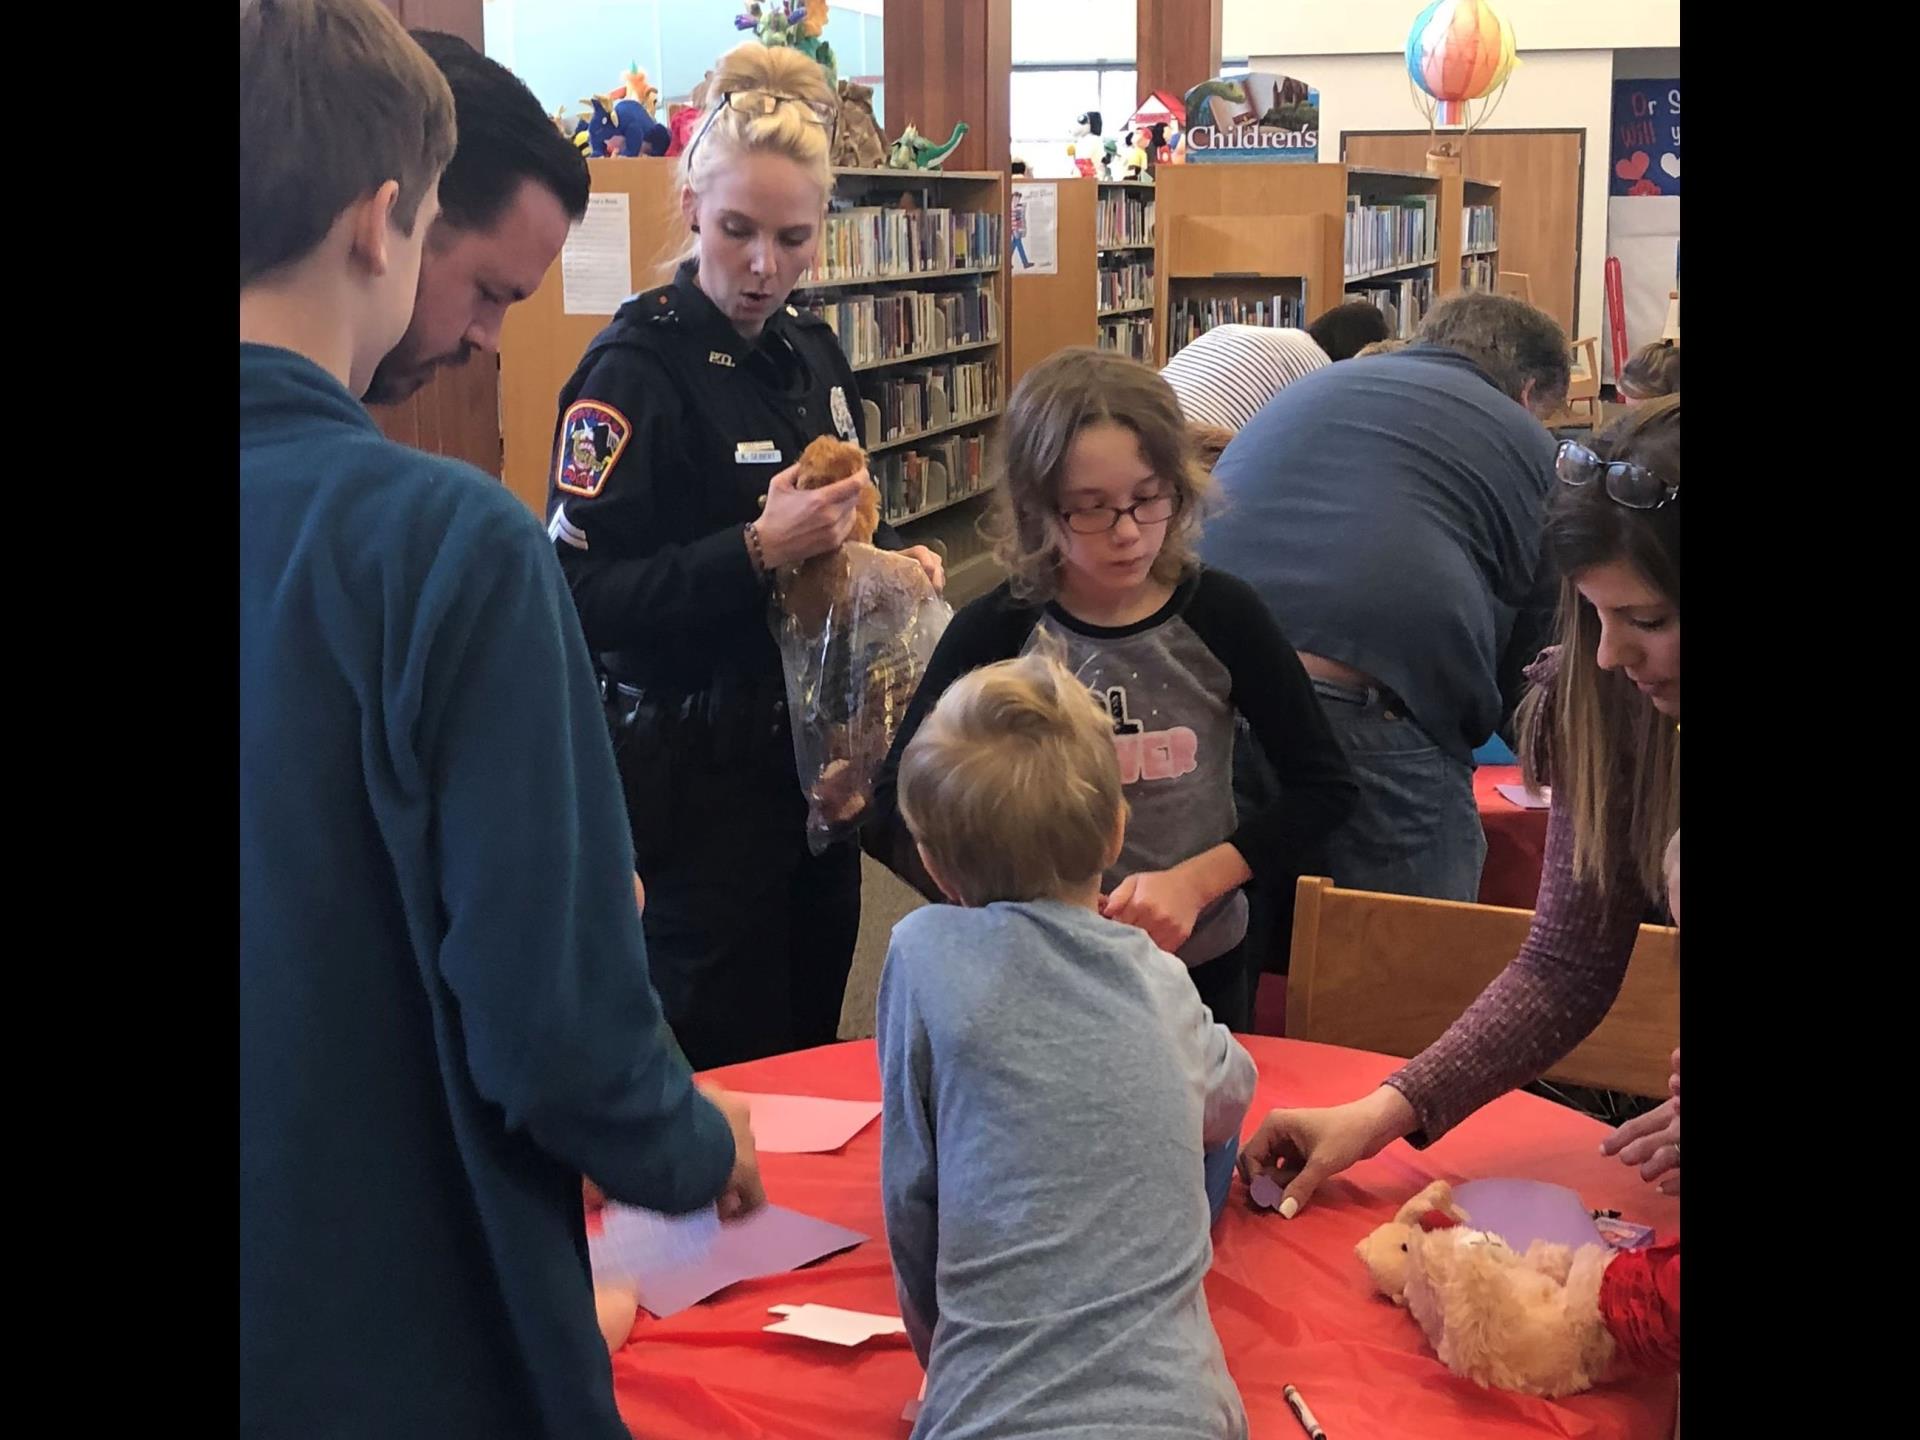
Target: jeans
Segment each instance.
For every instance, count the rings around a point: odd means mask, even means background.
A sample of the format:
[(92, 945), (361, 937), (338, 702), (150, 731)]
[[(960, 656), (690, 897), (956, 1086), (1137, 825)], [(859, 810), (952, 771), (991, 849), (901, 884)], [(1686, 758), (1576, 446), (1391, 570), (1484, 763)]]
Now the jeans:
[(1477, 900), (1486, 842), (1475, 799), (1471, 764), (1448, 754), (1405, 713), (1398, 700), (1375, 689), (1362, 690), (1317, 679), (1312, 682), (1331, 726), (1345, 749), (1361, 794), (1350, 818), (1327, 839), (1325, 847), (1331, 879), (1343, 888), (1470, 902)]

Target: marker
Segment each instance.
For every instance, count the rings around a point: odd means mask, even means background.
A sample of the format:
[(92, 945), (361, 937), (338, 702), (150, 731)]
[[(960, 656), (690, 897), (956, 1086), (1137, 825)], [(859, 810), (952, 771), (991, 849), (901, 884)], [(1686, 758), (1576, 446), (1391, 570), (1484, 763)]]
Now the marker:
[(1327, 1440), (1324, 1431), (1296, 1387), (1288, 1385), (1283, 1388), (1283, 1396), (1308, 1436), (1310, 1440)]

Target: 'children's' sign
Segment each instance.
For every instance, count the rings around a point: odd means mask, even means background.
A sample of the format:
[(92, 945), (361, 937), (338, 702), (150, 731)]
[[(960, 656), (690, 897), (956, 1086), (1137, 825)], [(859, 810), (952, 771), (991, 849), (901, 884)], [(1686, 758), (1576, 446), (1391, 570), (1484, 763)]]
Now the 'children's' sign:
[(1319, 92), (1300, 79), (1267, 73), (1250, 73), (1242, 77), (1213, 79), (1193, 88), (1186, 94), (1187, 123), (1184, 139), (1186, 163), (1269, 162), (1317, 162), (1319, 131)]

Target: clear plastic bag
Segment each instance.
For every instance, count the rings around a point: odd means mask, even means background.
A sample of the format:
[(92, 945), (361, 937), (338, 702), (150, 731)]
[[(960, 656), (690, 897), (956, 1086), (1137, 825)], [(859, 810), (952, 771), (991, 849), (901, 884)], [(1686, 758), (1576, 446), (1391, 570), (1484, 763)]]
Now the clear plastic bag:
[(873, 778), (884, 761), (934, 649), (954, 612), (935, 592), (917, 561), (864, 544), (849, 543), (837, 551), (780, 572), (772, 621), (782, 658), (799, 781), (809, 803), (807, 836), (814, 855), (856, 832), (871, 807)]

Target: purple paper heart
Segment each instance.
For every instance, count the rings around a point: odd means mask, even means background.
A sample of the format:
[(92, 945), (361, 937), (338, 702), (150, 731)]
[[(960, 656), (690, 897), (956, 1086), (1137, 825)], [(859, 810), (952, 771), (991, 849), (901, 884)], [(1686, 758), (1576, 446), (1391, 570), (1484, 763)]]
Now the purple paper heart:
[(1269, 1209), (1277, 1209), (1281, 1203), (1285, 1190), (1269, 1175), (1263, 1174), (1252, 1181), (1249, 1186), (1249, 1197), (1256, 1206)]

